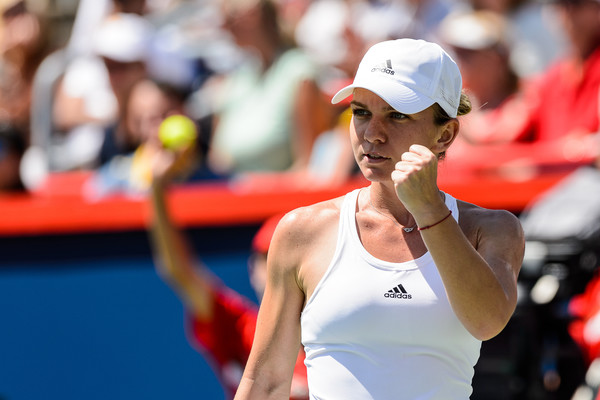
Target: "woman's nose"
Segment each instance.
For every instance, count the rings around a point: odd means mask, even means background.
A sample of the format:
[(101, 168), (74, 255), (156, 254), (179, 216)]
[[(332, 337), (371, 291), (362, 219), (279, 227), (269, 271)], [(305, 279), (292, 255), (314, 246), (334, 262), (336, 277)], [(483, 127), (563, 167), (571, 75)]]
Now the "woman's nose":
[(365, 127), (364, 134), (364, 139), (367, 141), (372, 143), (377, 142), (385, 142), (385, 132), (384, 127), (381, 121), (376, 118), (371, 118)]

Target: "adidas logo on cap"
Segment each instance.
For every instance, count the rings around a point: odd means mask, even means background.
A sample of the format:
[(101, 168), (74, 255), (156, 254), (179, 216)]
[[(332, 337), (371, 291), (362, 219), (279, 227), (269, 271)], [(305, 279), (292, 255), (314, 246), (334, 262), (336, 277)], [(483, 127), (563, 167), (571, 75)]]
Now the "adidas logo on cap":
[(387, 59), (385, 63), (380, 63), (382, 64), (377, 65), (371, 69), (371, 72), (375, 72), (377, 71), (385, 73), (390, 75), (394, 75), (395, 73), (392, 68), (392, 66), (391, 59)]
[(405, 289), (402, 284), (398, 284), (398, 285), (388, 291), (384, 294), (384, 297), (389, 298), (407, 299), (411, 299), (412, 295), (408, 293)]

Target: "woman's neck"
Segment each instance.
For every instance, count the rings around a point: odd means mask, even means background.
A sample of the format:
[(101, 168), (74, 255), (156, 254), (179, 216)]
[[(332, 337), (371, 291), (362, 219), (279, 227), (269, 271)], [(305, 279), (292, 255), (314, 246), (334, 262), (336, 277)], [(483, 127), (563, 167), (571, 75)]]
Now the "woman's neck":
[(369, 189), (364, 191), (364, 195), (365, 199), (364, 204), (367, 207), (372, 207), (378, 212), (392, 217), (402, 225), (409, 225), (415, 220), (400, 200), (397, 195), (393, 185), (390, 186), (386, 185), (373, 183), (369, 187)]

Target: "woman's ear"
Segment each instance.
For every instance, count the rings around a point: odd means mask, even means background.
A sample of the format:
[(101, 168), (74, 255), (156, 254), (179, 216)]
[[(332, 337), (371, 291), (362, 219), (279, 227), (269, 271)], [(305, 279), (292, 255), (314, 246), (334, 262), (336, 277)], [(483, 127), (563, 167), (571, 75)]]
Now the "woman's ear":
[(432, 150), (437, 154), (441, 154), (448, 150), (450, 146), (456, 138), (458, 134), (459, 130), (459, 123), (458, 119), (454, 118), (444, 123), (440, 128), (439, 126), (438, 138)]

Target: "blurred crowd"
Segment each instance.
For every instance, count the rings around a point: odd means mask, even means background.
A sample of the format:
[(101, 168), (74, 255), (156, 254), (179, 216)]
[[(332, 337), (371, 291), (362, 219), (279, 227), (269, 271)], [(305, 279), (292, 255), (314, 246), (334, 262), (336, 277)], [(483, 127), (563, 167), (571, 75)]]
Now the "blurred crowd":
[(253, 179), (286, 172), (297, 184), (330, 185), (339, 184), (356, 171), (346, 137), (349, 121), (348, 104), (331, 105), (330, 97), (352, 77), (365, 50), (377, 41), (403, 37), (421, 38), (440, 43), (454, 56), (463, 71), (464, 86), (476, 109), (463, 123), (462, 136), (448, 157), (464, 157), (480, 147), (539, 142), (551, 144), (545, 157), (585, 160), (595, 158), (598, 151), (600, 68), (600, 2), (596, 0), (82, 0), (75, 2), (69, 28), (62, 41), (55, 39), (56, 33), (48, 0), (2, 0), (0, 6), (0, 191), (36, 189), (50, 171), (92, 170), (95, 174), (86, 187), (86, 194), (95, 198), (117, 191), (142, 192), (148, 188), (152, 148), (161, 147), (157, 139), (158, 126), (167, 115), (184, 114), (196, 121), (199, 133), (196, 169), (187, 179)]

